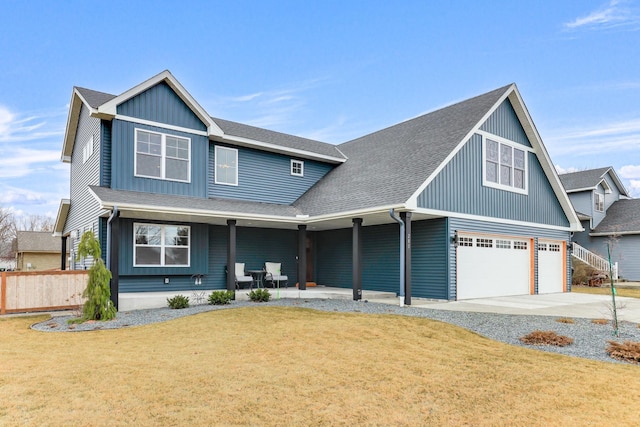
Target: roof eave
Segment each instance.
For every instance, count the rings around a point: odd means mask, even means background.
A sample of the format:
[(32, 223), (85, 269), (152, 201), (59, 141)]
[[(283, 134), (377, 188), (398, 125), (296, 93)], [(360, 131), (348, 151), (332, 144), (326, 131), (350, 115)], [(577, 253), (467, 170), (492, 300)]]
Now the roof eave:
[(63, 235), (65, 226), (69, 211), (70, 207), (70, 199), (62, 199), (59, 206), (56, 218), (54, 225), (53, 235), (58, 237)]
[(89, 110), (91, 115), (95, 114), (96, 110), (92, 108), (76, 88), (73, 87), (70, 103), (70, 110), (67, 119), (61, 154), (61, 162), (70, 163), (72, 156), (81, 110), (83, 105)]

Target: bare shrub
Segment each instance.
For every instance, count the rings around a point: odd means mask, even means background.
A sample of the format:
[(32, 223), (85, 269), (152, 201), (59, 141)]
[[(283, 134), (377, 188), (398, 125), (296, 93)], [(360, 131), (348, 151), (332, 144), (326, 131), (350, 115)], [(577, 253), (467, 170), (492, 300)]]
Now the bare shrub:
[(574, 258), (572, 260), (572, 266), (573, 270), (572, 275), (572, 285), (579, 285), (590, 286), (593, 277), (597, 270), (589, 265), (578, 260)]
[(612, 358), (637, 364), (640, 363), (640, 342), (625, 341), (624, 343), (620, 343), (615, 341), (608, 341), (608, 346), (606, 351)]
[(560, 323), (570, 324), (574, 324), (575, 323), (574, 319), (565, 317), (562, 317), (555, 320)]
[(520, 337), (520, 341), (526, 344), (533, 345), (553, 345), (563, 347), (572, 344), (574, 340), (568, 337), (560, 335), (553, 331), (544, 331), (536, 330), (525, 336)]
[(603, 325), (607, 325), (609, 322), (609, 320), (605, 319), (593, 319), (591, 322), (594, 324)]

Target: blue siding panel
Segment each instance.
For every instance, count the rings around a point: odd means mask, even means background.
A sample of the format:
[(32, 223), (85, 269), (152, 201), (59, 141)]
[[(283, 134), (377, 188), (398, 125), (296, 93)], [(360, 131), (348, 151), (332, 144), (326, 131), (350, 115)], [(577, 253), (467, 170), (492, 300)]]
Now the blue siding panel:
[(112, 132), (112, 125), (111, 121), (103, 120), (101, 122), (101, 139), (100, 150), (101, 154), (100, 167), (100, 186), (109, 187), (111, 186), (111, 154)]
[(316, 282), (320, 285), (335, 287), (352, 288), (352, 229), (340, 229), (336, 230), (316, 232), (315, 246), (316, 252)]
[(568, 227), (569, 222), (534, 153), (528, 153), (528, 195), (482, 186), (482, 137), (476, 133), (470, 139), (418, 197), (418, 207), (483, 216)]
[(197, 116), (167, 84), (163, 82), (130, 99), (117, 106), (117, 113), (123, 115), (166, 124), (202, 131), (206, 131), (207, 127)]
[(281, 270), (283, 274), (288, 276), (288, 286), (294, 286), (297, 282), (297, 238), (298, 234), (297, 230), (265, 229), (246, 227), (237, 227), (237, 246), (236, 261), (244, 263), (247, 270), (262, 269), (265, 262), (277, 262), (281, 263)]
[[(160, 127), (137, 124), (116, 119), (113, 120), (112, 133), (111, 168), (111, 188), (115, 189), (156, 193), (180, 195), (196, 197), (206, 197), (207, 187), (206, 179), (207, 175), (208, 138), (204, 136), (164, 129)], [(135, 170), (134, 166), (135, 152), (135, 128), (165, 133), (191, 139), (191, 182), (187, 183), (158, 179), (138, 177), (134, 176)]]
[(400, 229), (398, 224), (389, 224), (386, 225), (363, 227), (362, 232), (362, 277), (363, 289), (370, 290), (390, 292), (399, 292), (400, 277)]
[(224, 226), (209, 225), (209, 248), (208, 271), (203, 279), (203, 284), (208, 289), (226, 289), (226, 270), (228, 229)]
[(447, 219), (441, 218), (427, 221), (417, 221), (412, 223), (412, 296), (417, 297), (437, 299), (448, 299), (448, 259), (447, 254), (449, 242)]
[(630, 281), (640, 281), (640, 235), (623, 235), (613, 238), (606, 236), (588, 236), (587, 232), (580, 233), (580, 239), (575, 238), (578, 234), (573, 239), (580, 245), (606, 259), (608, 258), (607, 244), (609, 244), (612, 262), (618, 262), (620, 277)]
[(481, 127), (480, 129), (493, 134), (529, 147), (532, 147), (520, 122), (518, 119), (510, 101), (506, 99), (487, 120)]
[[(288, 156), (240, 147), (231, 147), (238, 149), (238, 185), (234, 186), (219, 184), (215, 184), (215, 145), (226, 146), (228, 145), (211, 143), (209, 151), (209, 166), (208, 173), (209, 185), (208, 196), (283, 204), (291, 204), (332, 169), (332, 165), (306, 159), (299, 159)], [(304, 177), (292, 176), (290, 172), (290, 163), (291, 159), (304, 161)]]

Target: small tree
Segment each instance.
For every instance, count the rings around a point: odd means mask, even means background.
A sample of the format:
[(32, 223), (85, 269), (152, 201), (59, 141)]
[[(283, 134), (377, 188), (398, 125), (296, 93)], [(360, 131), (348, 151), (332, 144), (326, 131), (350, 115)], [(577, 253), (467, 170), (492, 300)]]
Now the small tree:
[(109, 284), (112, 276), (101, 258), (101, 251), (99, 242), (95, 237), (92, 231), (88, 231), (83, 234), (78, 247), (77, 257), (92, 257), (94, 262), (89, 270), (89, 274), (87, 286), (83, 293), (83, 297), (87, 299), (83, 306), (83, 312), (82, 321), (89, 320), (110, 320), (116, 317), (116, 309), (110, 298), (110, 288)]

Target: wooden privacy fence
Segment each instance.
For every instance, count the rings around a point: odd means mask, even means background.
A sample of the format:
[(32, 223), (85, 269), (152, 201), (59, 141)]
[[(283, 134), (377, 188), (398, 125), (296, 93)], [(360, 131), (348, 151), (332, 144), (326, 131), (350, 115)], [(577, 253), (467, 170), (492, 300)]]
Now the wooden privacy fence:
[(87, 285), (88, 271), (53, 271), (31, 272), (1, 272), (0, 302), (0, 314), (23, 312), (31, 312), (70, 309), (75, 309), (83, 304), (82, 294)]

